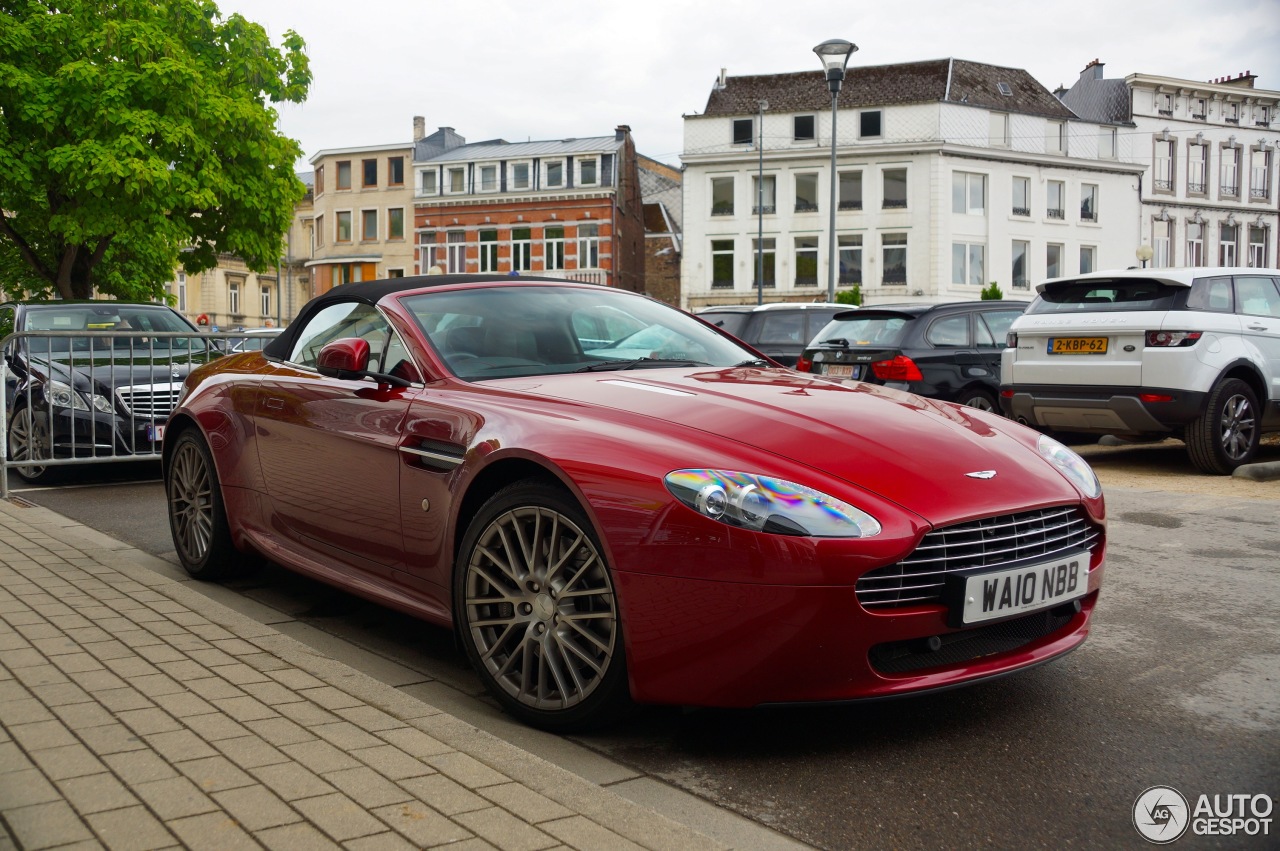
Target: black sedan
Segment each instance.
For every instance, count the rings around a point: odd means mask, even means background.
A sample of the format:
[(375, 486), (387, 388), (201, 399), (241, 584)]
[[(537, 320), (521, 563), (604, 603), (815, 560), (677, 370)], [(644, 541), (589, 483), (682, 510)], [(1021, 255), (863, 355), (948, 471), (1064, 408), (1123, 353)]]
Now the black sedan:
[(0, 340), (9, 339), (3, 350), (8, 367), (3, 388), (9, 459), (20, 476), (29, 482), (46, 481), (59, 466), (39, 463), (53, 459), (158, 456), (165, 421), (175, 404), (185, 376), (193, 368), (217, 356), (197, 328), (176, 311), (159, 304), (106, 301), (56, 301), (44, 303), (0, 303)]
[(990, 300), (929, 305), (913, 304), (876, 306), (838, 313), (805, 349), (796, 367), (799, 371), (868, 382), (991, 411), (998, 411), (1000, 358), (1008, 328), (1027, 306), (1025, 302)]

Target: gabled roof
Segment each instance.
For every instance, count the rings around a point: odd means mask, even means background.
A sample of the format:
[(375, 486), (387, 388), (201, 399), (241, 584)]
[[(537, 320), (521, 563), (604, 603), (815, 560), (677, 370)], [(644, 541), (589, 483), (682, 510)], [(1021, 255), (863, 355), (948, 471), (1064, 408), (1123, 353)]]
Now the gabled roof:
[(614, 135), (521, 143), (510, 143), (500, 140), (462, 145), (416, 162), (430, 162), (434, 163), (463, 161), (506, 160), (539, 157), (570, 155), (580, 153), (611, 152), (621, 148), (623, 143)]
[[(956, 59), (939, 59), (918, 62), (849, 68), (839, 94), (838, 106), (843, 109), (934, 102), (961, 103), (976, 107), (1065, 119), (1075, 116), (1027, 71)], [(822, 71), (785, 74), (727, 77), (723, 88), (713, 88), (704, 114), (723, 116), (756, 114), (760, 100), (768, 100), (770, 112), (799, 112), (830, 109), (830, 94)], [(1005, 83), (1011, 91), (1009, 95), (1002, 94), (999, 83)]]

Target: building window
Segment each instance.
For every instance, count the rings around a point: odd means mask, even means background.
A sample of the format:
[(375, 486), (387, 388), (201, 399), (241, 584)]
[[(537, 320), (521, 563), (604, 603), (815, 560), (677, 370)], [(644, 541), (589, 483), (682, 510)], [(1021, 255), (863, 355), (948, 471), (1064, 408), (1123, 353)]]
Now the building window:
[(1251, 225), (1249, 228), (1248, 267), (1261, 268), (1267, 267), (1267, 228), (1263, 226)]
[(816, 286), (818, 282), (818, 238), (811, 236), (795, 237), (795, 286)]
[(548, 188), (559, 188), (564, 186), (564, 165), (563, 161), (554, 161), (545, 163), (545, 186)]
[(322, 247), (325, 245), (324, 216), (322, 215), (316, 217), (315, 221), (314, 234), (315, 243), (317, 247)]
[(544, 229), (544, 270), (563, 270), (565, 266), (564, 262), (565, 244), (563, 227), (549, 227)]
[(1207, 194), (1208, 145), (1192, 142), (1189, 146), (1188, 152), (1187, 177), (1187, 194)]
[(754, 136), (754, 119), (750, 118), (734, 119), (732, 125), (732, 132), (733, 144), (737, 145), (748, 144), (752, 144)]
[(378, 169), (378, 163), (376, 159), (364, 159), (362, 162), (362, 188), (370, 188), (377, 187), (378, 183), (378, 179), (377, 175)]
[(1154, 161), (1153, 187), (1155, 191), (1173, 192), (1174, 158), (1175, 142), (1171, 140), (1158, 140), (1154, 144)]
[(762, 181), (759, 176), (753, 176), (752, 180), (753, 196), (753, 206), (752, 215), (767, 214), (774, 214), (776, 210), (776, 177), (772, 175), (765, 175)]
[(465, 193), (465, 168), (461, 167), (452, 167), (447, 170), (448, 192), (452, 194)]
[(881, 236), (882, 256), (882, 283), (888, 285), (901, 285), (907, 283), (907, 253), (908, 237), (906, 233), (886, 233)]
[(753, 287), (760, 287), (760, 280), (757, 276), (761, 269), (761, 258), (763, 258), (763, 287), (772, 288), (776, 286), (775, 267), (776, 241), (773, 237), (762, 240), (752, 239), (753, 261)]
[(526, 162), (515, 163), (510, 166), (509, 188), (512, 190), (528, 190), (530, 187), (530, 164)]
[(711, 195), (712, 199), (711, 216), (730, 216), (734, 214), (734, 189), (735, 179), (731, 177), (712, 177), (711, 182)]
[(404, 277), (404, 269), (400, 268), (389, 268), (387, 271), (387, 278), (391, 279)]
[(324, 190), (324, 166), (318, 166), (315, 170), (314, 175), (315, 195), (323, 194)]
[(903, 168), (886, 169), (883, 173), (883, 193), (882, 208), (887, 209), (907, 208), (907, 169)]
[(340, 161), (337, 163), (336, 190), (349, 190), (351, 187), (351, 161)]
[(1153, 268), (1169, 268), (1172, 264), (1172, 221), (1156, 219), (1153, 223), (1152, 229), (1153, 237), (1152, 245), (1153, 251), (1152, 264)]
[(1080, 215), (1081, 221), (1097, 223), (1098, 219), (1098, 198), (1099, 186), (1091, 184), (1081, 184), (1081, 200)]
[(496, 230), (483, 230), (478, 233), (479, 245), (479, 272), (484, 273), (490, 273), (498, 271), (498, 235)]
[(404, 232), (404, 208), (393, 208), (388, 210), (388, 221), (387, 238), (390, 240), (403, 240), (405, 235)]
[(373, 241), (378, 239), (378, 210), (362, 210), (361, 215), (362, 241)]
[(271, 290), (269, 286), (261, 286), (260, 290), (261, 302), (261, 317), (269, 317), (272, 315), (271, 300)]
[(861, 210), (863, 206), (863, 188), (861, 171), (844, 171), (839, 173), (839, 195), (838, 210)]
[(838, 283), (847, 285), (862, 284), (863, 280), (863, 264), (862, 260), (863, 248), (862, 234), (842, 235), (838, 237)]
[(991, 112), (989, 116), (989, 144), (994, 147), (1009, 147), (1011, 143), (1010, 134), (1010, 114), (1001, 112)]
[(711, 240), (712, 288), (732, 288), (734, 284), (734, 240)]
[(816, 137), (815, 115), (805, 115), (803, 116), (795, 116), (793, 120), (793, 141), (814, 141)]
[(1062, 276), (1062, 264), (1063, 246), (1059, 244), (1050, 243), (1046, 245), (1046, 278), (1056, 278)]
[(497, 192), (499, 188), (497, 165), (492, 164), (478, 166), (480, 187), (479, 191), (488, 193)]
[(241, 295), (241, 283), (237, 281), (233, 281), (229, 283), (228, 292), (228, 310), (231, 315), (239, 315), (241, 312), (241, 305), (240, 301)]
[(985, 282), (985, 245), (976, 243), (956, 242), (952, 244), (952, 283), (958, 285), (970, 285), (983, 286)]
[(176, 276), (176, 309), (180, 312), (184, 312), (188, 309), (187, 304), (187, 279), (185, 271), (179, 271)]
[(466, 272), (466, 235), (465, 231), (448, 231), (446, 235), (446, 256), (447, 272), (451, 274), (460, 274)]
[(532, 267), (532, 241), (530, 228), (513, 228), (511, 232), (512, 262), (512, 269), (516, 271), (529, 271)]
[(403, 186), (404, 182), (404, 157), (389, 157), (387, 162), (388, 168), (388, 177), (387, 182), (389, 186)]
[(1205, 120), (1207, 117), (1207, 103), (1205, 98), (1195, 98), (1191, 100), (1191, 118), (1198, 120)]
[(1099, 141), (1099, 158), (1104, 159), (1114, 159), (1117, 155), (1117, 132), (1115, 128), (1109, 127), (1100, 128)]
[(437, 172), (432, 168), (421, 173), (421, 191), (423, 195), (434, 195), (438, 193), (437, 178)]
[(599, 184), (599, 161), (595, 158), (586, 158), (578, 161), (579, 175), (578, 185), (583, 186), (594, 186)]
[(1251, 156), (1250, 201), (1264, 201), (1269, 199), (1270, 193), (1270, 178), (1272, 150), (1253, 149)]
[(1030, 249), (1030, 242), (1016, 239), (1012, 244), (1012, 258), (1011, 275), (1013, 289), (1029, 289), (1028, 260)]
[(1012, 215), (1019, 216), (1030, 216), (1029, 197), (1029, 178), (1023, 177), (1013, 177), (1012, 182)]
[(1096, 247), (1092, 246), (1080, 246), (1079, 269), (1080, 274), (1085, 274), (1095, 271), (1096, 267)]
[(1067, 151), (1067, 123), (1059, 121), (1051, 121), (1047, 123), (1046, 134), (1046, 153), (1066, 155)]
[(577, 229), (577, 268), (582, 269), (599, 268), (599, 226), (594, 224), (580, 224)]
[(335, 242), (342, 243), (349, 243), (352, 239), (352, 213), (349, 211), (341, 211), (336, 213), (336, 227)]
[(1227, 147), (1222, 150), (1220, 169), (1220, 194), (1224, 196), (1239, 197), (1240, 147)]
[(953, 213), (984, 216), (985, 212), (986, 175), (962, 172), (953, 172)]
[(1220, 225), (1218, 265), (1224, 267), (1236, 266), (1238, 262), (1238, 246), (1239, 230), (1237, 226), (1225, 224)]
[(796, 174), (795, 179), (795, 212), (815, 212), (819, 211), (818, 198), (818, 174)]
[(874, 138), (880, 138), (883, 134), (883, 129), (882, 112), (879, 110), (867, 110), (859, 113), (859, 139)]
[(1168, 117), (1173, 115), (1173, 95), (1170, 93), (1156, 93), (1156, 104), (1157, 110), (1160, 115)]
[(1239, 124), (1240, 120), (1240, 103), (1227, 103), (1224, 107), (1224, 120), (1229, 123)]
[(1047, 181), (1046, 217), (1050, 219), (1065, 220), (1065, 181)]
[(1267, 106), (1257, 106), (1257, 118), (1256, 122), (1257, 126), (1266, 127), (1270, 126), (1271, 108)]
[(1193, 221), (1188, 223), (1187, 232), (1186, 265), (1193, 267), (1204, 266), (1204, 257), (1203, 224)]

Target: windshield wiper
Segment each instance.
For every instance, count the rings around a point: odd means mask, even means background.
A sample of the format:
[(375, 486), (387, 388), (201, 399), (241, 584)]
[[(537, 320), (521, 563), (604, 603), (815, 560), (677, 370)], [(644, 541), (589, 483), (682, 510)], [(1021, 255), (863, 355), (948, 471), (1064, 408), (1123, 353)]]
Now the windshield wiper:
[(820, 341), (820, 345), (834, 345), (844, 347), (848, 347), (849, 345), (847, 338), (832, 338), (826, 340)]
[(760, 367), (767, 367), (772, 365), (769, 362), (763, 359), (750, 359), (734, 364), (734, 368), (751, 367), (755, 366)]
[(624, 370), (654, 366), (711, 366), (708, 363), (684, 359), (668, 359), (644, 357), (635, 359), (604, 362), (588, 365), (577, 369), (576, 372), (584, 372)]

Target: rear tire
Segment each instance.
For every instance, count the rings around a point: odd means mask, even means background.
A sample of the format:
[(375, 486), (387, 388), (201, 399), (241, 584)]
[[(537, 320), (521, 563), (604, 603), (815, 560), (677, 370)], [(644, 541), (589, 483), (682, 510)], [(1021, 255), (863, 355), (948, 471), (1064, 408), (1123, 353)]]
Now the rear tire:
[(956, 399), (959, 404), (985, 411), (1000, 413), (995, 397), (988, 391), (981, 388), (970, 388), (962, 392)]
[(241, 574), (253, 560), (238, 553), (232, 541), (216, 469), (208, 447), (200, 433), (193, 428), (180, 433), (166, 469), (165, 484), (169, 522), (176, 551), (183, 568), (195, 579), (215, 581)]
[(1259, 407), (1255, 393), (1246, 382), (1233, 378), (1220, 382), (1210, 391), (1204, 412), (1187, 426), (1185, 440), (1190, 458), (1195, 467), (1205, 473), (1226, 475), (1252, 460), (1256, 454), (1260, 440), (1258, 420)]

